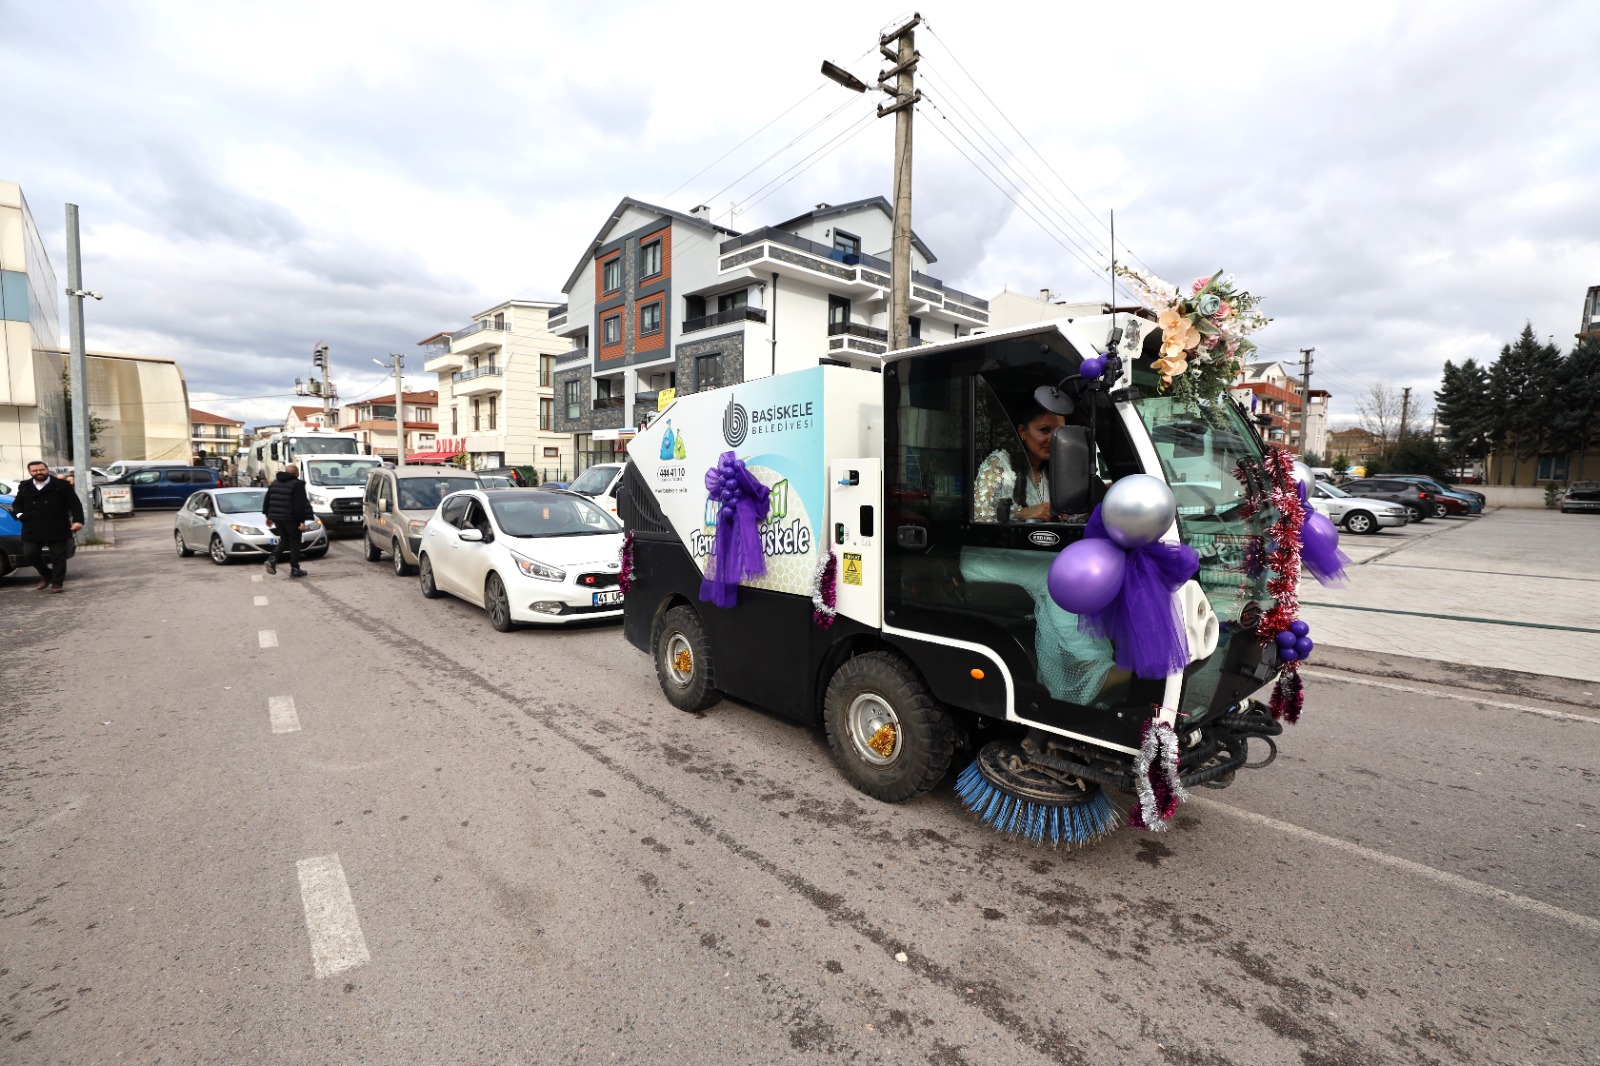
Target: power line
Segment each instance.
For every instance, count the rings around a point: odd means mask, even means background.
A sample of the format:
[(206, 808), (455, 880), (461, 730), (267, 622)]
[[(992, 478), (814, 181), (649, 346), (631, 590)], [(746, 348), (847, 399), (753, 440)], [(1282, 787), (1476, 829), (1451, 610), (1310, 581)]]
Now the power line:
[(876, 118), (875, 113), (868, 113), (853, 129), (843, 141), (816, 154), (803, 168), (775, 188), (756, 199), (743, 204), (747, 209), (752, 208), (780, 190), (791, 181), (798, 177), (828, 155), (842, 147), (872, 125), (872, 120)]
[(701, 201), (708, 204), (759, 170), (772, 160), (806, 137), (812, 132), (838, 115), (859, 101), (853, 98), (848, 100), (766, 157), (726, 186)]

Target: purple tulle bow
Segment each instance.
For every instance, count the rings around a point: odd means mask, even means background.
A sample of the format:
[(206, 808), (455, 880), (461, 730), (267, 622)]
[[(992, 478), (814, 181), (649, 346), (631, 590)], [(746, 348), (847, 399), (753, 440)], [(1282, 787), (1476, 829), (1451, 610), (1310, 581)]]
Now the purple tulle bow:
[(708, 497), (720, 502), (713, 544), (708, 557), (700, 592), (701, 599), (725, 608), (735, 607), (740, 580), (765, 576), (766, 568), (759, 527), (769, 512), (771, 490), (749, 472), (733, 451), (726, 451), (704, 477)]
[[(1113, 641), (1116, 665), (1144, 679), (1160, 679), (1187, 667), (1189, 659), (1186, 631), (1179, 614), (1174, 592), (1198, 572), (1198, 555), (1192, 547), (1155, 542), (1129, 550), (1121, 590), (1108, 606), (1097, 612), (1079, 614), (1079, 631)], [(1083, 533), (1086, 538), (1109, 539), (1097, 504)]]

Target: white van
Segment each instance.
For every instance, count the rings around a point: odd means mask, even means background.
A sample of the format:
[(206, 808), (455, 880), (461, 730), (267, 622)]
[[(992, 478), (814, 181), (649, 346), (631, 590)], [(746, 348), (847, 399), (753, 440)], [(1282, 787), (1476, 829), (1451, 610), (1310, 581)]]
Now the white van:
[(185, 465), (185, 460), (122, 460), (118, 459), (105, 469), (105, 473), (108, 479), (118, 479), (136, 470), (154, 467), (168, 467)]
[(617, 491), (622, 478), (624, 463), (602, 463), (591, 467), (568, 485), (569, 490), (590, 497), (595, 503), (608, 511), (613, 517), (617, 517)]

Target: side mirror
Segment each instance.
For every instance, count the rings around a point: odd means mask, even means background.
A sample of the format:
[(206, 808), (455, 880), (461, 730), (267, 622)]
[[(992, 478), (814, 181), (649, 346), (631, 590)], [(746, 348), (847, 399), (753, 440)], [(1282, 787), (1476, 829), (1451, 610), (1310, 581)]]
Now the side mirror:
[(1054, 431), (1051, 438), (1050, 465), (1050, 494), (1052, 511), (1059, 514), (1080, 514), (1090, 510), (1090, 489), (1093, 472), (1093, 458), (1088, 426), (1061, 426)]
[(485, 539), (483, 533), (476, 528), (459, 530), (458, 535), (459, 540), (469, 542), (481, 542)]
[(197, 517), (207, 518), (211, 517), (211, 513), (208, 509), (200, 508), (194, 512)]

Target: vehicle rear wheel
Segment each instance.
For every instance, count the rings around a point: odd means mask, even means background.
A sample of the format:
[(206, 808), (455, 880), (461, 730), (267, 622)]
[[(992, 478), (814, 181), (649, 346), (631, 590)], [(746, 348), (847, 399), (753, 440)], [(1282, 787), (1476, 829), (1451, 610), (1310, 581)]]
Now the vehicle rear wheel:
[(1372, 515), (1364, 511), (1352, 511), (1346, 514), (1343, 524), (1348, 532), (1357, 535), (1363, 535), (1375, 532), (1377, 528), (1375, 520)]
[(707, 635), (696, 611), (691, 606), (681, 605), (666, 612), (658, 623), (653, 643), (655, 663), (659, 683), (668, 701), (681, 710), (698, 713), (720, 701), (721, 693), (714, 688), (713, 660)]
[(396, 577), (402, 577), (409, 576), (412, 572), (412, 567), (405, 563), (399, 539), (392, 541), (391, 548), (393, 563), (393, 572)]
[(229, 565), (231, 559), (219, 536), (214, 533), (209, 542), (208, 555), (215, 565)]
[(364, 533), (363, 536), (365, 548), (365, 559), (369, 562), (377, 562), (381, 560), (382, 551), (373, 543), (369, 533)]
[(174, 538), (177, 552), (180, 557), (187, 558), (191, 557), (195, 554), (193, 550), (187, 547), (180, 532), (175, 529)]
[(919, 676), (905, 660), (888, 652), (872, 652), (849, 659), (834, 674), (827, 687), (824, 716), (828, 739), (844, 775), (857, 789), (883, 802), (900, 802), (936, 786), (948, 771), (955, 748), (954, 726), (950, 717), (934, 700)]
[(1420, 505), (1408, 503), (1404, 505), (1408, 513), (1411, 523), (1421, 523), (1426, 517)]
[(485, 593), (485, 605), (491, 624), (496, 631), (504, 633), (513, 631), (516, 627), (511, 617), (509, 598), (502, 580), (497, 573), (491, 573), (486, 580)]
[(424, 553), (419, 559), (419, 582), (422, 594), (425, 598), (432, 599), (440, 598), (442, 594), (436, 586), (431, 559)]

